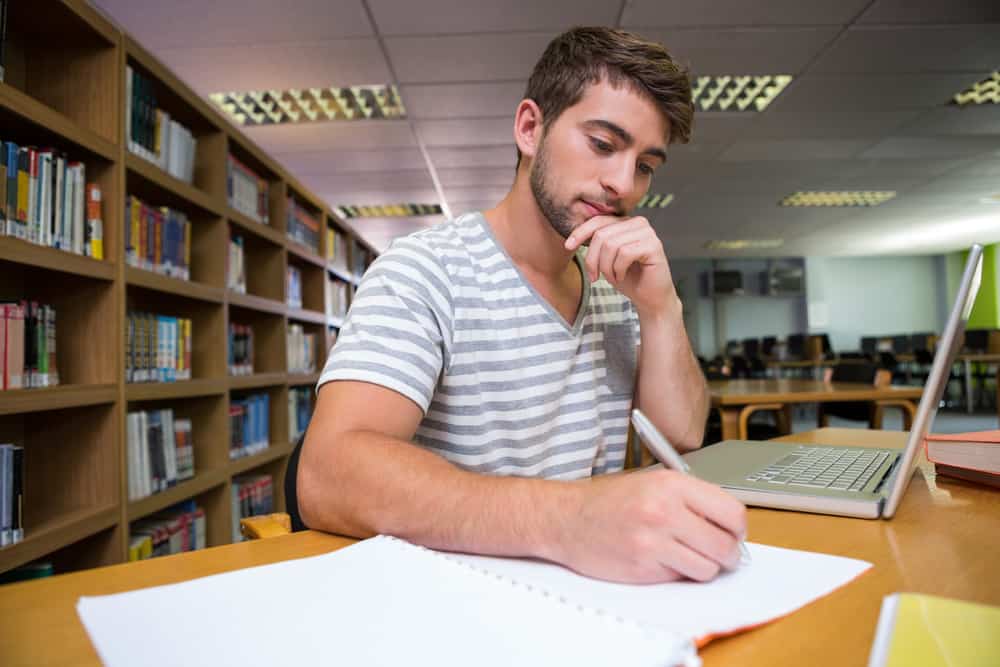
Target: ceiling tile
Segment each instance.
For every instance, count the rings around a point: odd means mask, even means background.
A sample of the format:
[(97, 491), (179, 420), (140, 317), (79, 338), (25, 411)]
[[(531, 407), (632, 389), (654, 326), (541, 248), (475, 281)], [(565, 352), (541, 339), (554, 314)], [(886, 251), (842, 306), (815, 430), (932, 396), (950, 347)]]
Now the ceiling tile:
[(408, 0), (368, 0), (379, 33), (387, 36), (404, 35), (530, 31), (538, 30), (561, 31), (577, 25), (613, 25), (617, 19), (618, 4), (601, 0), (506, 0), (499, 2), (492, 0), (465, 0), (459, 3), (452, 0), (422, 0), (415, 2)]
[(438, 203), (439, 199), (434, 189), (386, 188), (374, 187), (356, 190), (344, 190), (334, 187), (330, 190), (316, 190), (318, 196), (334, 206), (341, 205), (384, 205), (402, 203)]
[(688, 67), (696, 75), (799, 74), (837, 34), (837, 28), (774, 28), (700, 30), (640, 29), (640, 33), (646, 37), (664, 44), (675, 60)]
[(512, 124), (517, 106), (523, 97), (526, 86), (526, 81), (514, 82), (451, 84), (402, 85), (400, 92), (409, 117), (416, 119), (435, 119), (489, 117), (505, 117), (510, 119)]
[(416, 232), (434, 225), (441, 220), (441, 216), (424, 216), (411, 218), (358, 218), (347, 220), (345, 225), (382, 253), (386, 250), (394, 239)]
[(432, 162), (437, 169), (477, 167), (485, 167), (508, 168), (513, 175), (516, 162), (516, 152), (514, 146), (502, 145), (487, 146), (475, 145), (474, 146), (452, 147), (428, 147), (428, 152)]
[(728, 142), (743, 136), (758, 118), (757, 114), (749, 113), (715, 112), (695, 112), (692, 135), (692, 143), (711, 142)]
[(1000, 23), (992, 24), (944, 26), (898, 26), (886, 27), (858, 26), (848, 29), (814, 65), (810, 71), (827, 73), (858, 72), (991, 72), (1000, 64)]
[(106, 12), (141, 44), (151, 50), (184, 47), (215, 47), (227, 45), (258, 45), (266, 43), (296, 43), (352, 37), (371, 37), (374, 33), (361, 4), (356, 0), (286, 0), (280, 3), (269, 0), (172, 0), (168, 2), (155, 2), (148, 0), (92, 0), (92, 4)]
[(850, 138), (854, 136), (877, 136), (889, 133), (916, 117), (921, 112), (913, 111), (881, 112), (877, 111), (865, 112), (826, 112), (822, 111), (796, 112), (775, 111), (768, 108), (743, 136), (749, 139), (809, 138)]
[(899, 130), (898, 134), (915, 135), (952, 135), (975, 134), (1000, 136), (1000, 105), (980, 105), (965, 107), (950, 106), (929, 110)]
[(374, 190), (387, 191), (404, 190), (433, 190), (433, 183), (429, 173), (426, 169), (414, 169), (416, 170), (349, 173), (333, 173), (325, 174), (313, 173), (303, 177), (309, 179), (309, 185), (318, 191), (329, 193), (369, 192)]
[(935, 107), (946, 104), (953, 95), (983, 76), (966, 73), (962, 74), (832, 75), (817, 75), (809, 74), (795, 81), (772, 104), (773, 110), (784, 112), (834, 111), (902, 111)]
[(751, 140), (737, 141), (722, 153), (719, 160), (726, 161), (811, 160), (838, 160), (854, 157), (866, 148), (874, 143), (875, 139), (790, 139), (786, 140)]
[(509, 168), (461, 168), (437, 169), (438, 177), (443, 187), (482, 186), (510, 186), (514, 179), (514, 169)]
[(453, 146), (494, 144), (510, 146), (514, 150), (513, 127), (513, 117), (502, 117), (500, 118), (432, 120), (415, 121), (414, 125), (417, 133), (426, 146)]
[(376, 41), (372, 39), (350, 39), (333, 41), (254, 45), (233, 47), (203, 47), (164, 50), (157, 54), (169, 68), (196, 91), (204, 96), (213, 92), (357, 85), (390, 82), (391, 75)]
[(665, 26), (765, 25), (829, 25), (846, 24), (862, 9), (869, 0), (845, 0), (841, 2), (831, 2), (827, 0), (771, 0), (765, 3), (740, 0), (714, 0), (710, 2), (694, 2), (679, 0), (632, 0), (627, 6), (621, 23), (626, 27)]
[(526, 80), (554, 33), (504, 33), (496, 34), (427, 37), (390, 37), (385, 39), (386, 48), (400, 83), (474, 82)]
[(280, 154), (299, 151), (309, 151), (329, 149), (361, 150), (371, 148), (388, 148), (393, 147), (416, 148), (416, 142), (408, 123), (404, 121), (335, 121), (323, 123), (289, 124), (251, 127), (244, 128), (244, 132), (269, 153)]
[(294, 174), (345, 172), (387, 171), (394, 169), (419, 169), (427, 167), (419, 149), (400, 148), (385, 150), (313, 150), (285, 153), (277, 153), (273, 156)]
[(509, 193), (510, 187), (506, 186), (457, 187), (452, 187), (444, 188), (445, 197), (449, 203), (453, 201), (460, 202), (482, 201), (491, 202), (495, 205)]
[(877, 0), (858, 18), (858, 23), (883, 24), (902, 24), (985, 23), (1000, 23), (1000, 4), (993, 0), (963, 0), (959, 2), (942, 2), (938, 0)]
[(860, 157), (876, 159), (886, 158), (907, 159), (918, 159), (933, 158), (938, 159), (972, 157), (985, 154), (992, 150), (1000, 149), (1000, 136), (987, 139), (979, 137), (924, 138), (914, 137), (890, 137), (873, 146), (863, 153)]

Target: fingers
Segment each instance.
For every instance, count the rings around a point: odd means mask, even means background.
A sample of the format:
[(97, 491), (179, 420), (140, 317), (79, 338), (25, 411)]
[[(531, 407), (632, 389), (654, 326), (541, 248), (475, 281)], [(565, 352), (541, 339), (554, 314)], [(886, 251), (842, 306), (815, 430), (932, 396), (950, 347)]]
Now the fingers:
[(740, 554), (737, 537), (704, 518), (692, 512), (682, 512), (677, 518), (674, 528), (674, 536), (678, 541), (716, 566), (716, 572), (710, 575), (714, 576), (718, 573), (718, 569), (733, 570), (738, 566), (740, 559)]
[(644, 261), (663, 247), (649, 225), (643, 218), (634, 218), (629, 220), (603, 224), (591, 232), (585, 263), (591, 281), (597, 280), (600, 274), (615, 285), (623, 280), (630, 266), (634, 263)]
[(692, 484), (685, 485), (683, 495), (685, 504), (694, 512), (728, 533), (738, 540), (742, 540), (746, 536), (747, 522), (746, 507), (738, 500), (715, 485), (693, 478), (688, 478)]
[(722, 566), (717, 562), (706, 557), (683, 543), (676, 541), (671, 541), (659, 556), (660, 562), (667, 572), (674, 572), (688, 579), (700, 582), (710, 581), (718, 575)]
[(620, 224), (624, 219), (612, 216), (596, 216), (577, 226), (564, 243), (564, 246), (567, 250), (574, 251), (589, 240), (596, 231), (604, 227), (614, 224)]

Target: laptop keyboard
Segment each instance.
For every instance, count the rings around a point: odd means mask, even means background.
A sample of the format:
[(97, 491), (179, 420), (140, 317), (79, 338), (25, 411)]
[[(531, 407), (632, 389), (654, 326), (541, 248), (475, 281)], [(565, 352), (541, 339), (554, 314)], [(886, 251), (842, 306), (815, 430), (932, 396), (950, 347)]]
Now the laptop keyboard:
[(861, 490), (889, 456), (890, 452), (834, 447), (806, 447), (802, 446), (790, 452), (779, 460), (748, 476), (745, 480), (780, 485), (854, 491)]

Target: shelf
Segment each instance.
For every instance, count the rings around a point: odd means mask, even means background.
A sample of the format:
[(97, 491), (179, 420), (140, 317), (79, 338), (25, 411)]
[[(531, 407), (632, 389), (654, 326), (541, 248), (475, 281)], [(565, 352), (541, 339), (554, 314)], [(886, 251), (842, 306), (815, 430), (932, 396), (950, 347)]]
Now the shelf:
[(44, 388), (9, 390), (0, 392), (0, 414), (17, 414), (112, 403), (117, 399), (117, 389), (115, 384), (102, 384), (100, 385), (66, 385)]
[(235, 476), (257, 467), (279, 459), (291, 453), (292, 447), (287, 443), (279, 445), (272, 445), (266, 450), (254, 455), (233, 460), (229, 464), (229, 472), (230, 476)]
[(125, 275), (127, 284), (195, 299), (217, 303), (222, 303), (224, 299), (224, 291), (220, 288), (213, 287), (196, 282), (165, 276), (149, 271), (127, 265)]
[(243, 229), (276, 245), (283, 247), (285, 246), (285, 238), (283, 234), (267, 224), (257, 222), (232, 208), (227, 206), (225, 214), (229, 221)]
[(231, 290), (227, 290), (226, 295), (229, 304), (248, 309), (279, 315), (285, 315), (286, 309), (285, 305), (279, 301), (248, 294), (244, 294)]
[(114, 526), (120, 517), (118, 504), (106, 504), (99, 507), (84, 508), (63, 514), (26, 530), (25, 539), (19, 543), (0, 549), (0, 571), (5, 571), (32, 561)]
[(223, 208), (219, 202), (206, 193), (196, 187), (174, 177), (153, 164), (131, 153), (126, 150), (125, 161), (127, 170), (170, 194), (174, 195), (212, 215), (221, 216)]
[(345, 282), (353, 284), (357, 284), (358, 282), (353, 275), (346, 271), (335, 267), (331, 264), (327, 264), (326, 269), (332, 274)]
[(115, 265), (109, 261), (99, 260), (54, 248), (33, 244), (23, 240), (7, 236), (0, 236), (0, 260), (4, 260), (45, 269), (101, 280), (110, 281), (115, 278)]
[(274, 372), (270, 373), (259, 373), (251, 375), (241, 376), (229, 376), (229, 385), (230, 389), (250, 389), (281, 385), (285, 384), (288, 377), (286, 373)]
[(320, 380), (321, 373), (315, 372), (316, 373), (302, 374), (289, 374), (287, 377), (289, 386), (314, 385)]
[(326, 266), (326, 262), (316, 253), (311, 249), (290, 238), (286, 238), (286, 247), (288, 251), (304, 261), (311, 263), (321, 268)]
[[(82, 127), (69, 118), (8, 84), (0, 83), (0, 108), (5, 109), (36, 125), (56, 134), (97, 156), (113, 162), (116, 158), (118, 151), (117, 146), (96, 133)], [(5, 140), (13, 139), (8, 136)]]
[(289, 307), (287, 310), (287, 317), (292, 320), (322, 325), (327, 322), (326, 314), (320, 312)]
[(193, 479), (187, 480), (165, 490), (134, 501), (129, 501), (127, 508), (127, 520), (131, 522), (142, 518), (180, 502), (201, 494), (226, 482), (226, 469), (219, 469), (205, 472), (198, 472)]
[(225, 394), (228, 384), (225, 378), (213, 378), (211, 379), (196, 379), (184, 381), (170, 382), (131, 383), (125, 384), (125, 396), (128, 401), (163, 400), (187, 398)]

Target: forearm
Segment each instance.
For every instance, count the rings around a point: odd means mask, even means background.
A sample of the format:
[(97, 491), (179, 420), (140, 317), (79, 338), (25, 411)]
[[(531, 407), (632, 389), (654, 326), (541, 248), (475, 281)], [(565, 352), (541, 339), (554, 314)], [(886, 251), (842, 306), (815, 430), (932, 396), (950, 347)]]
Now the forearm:
[(497, 555), (538, 557), (557, 561), (566, 522), (581, 501), (580, 484), (511, 477), (494, 477), (463, 471), (436, 455), (407, 442), (369, 431), (355, 431), (336, 434), (337, 444), (321, 442), (308, 443), (311, 455), (299, 477), (303, 517), (309, 527), (363, 538), (385, 532), (432, 548)]
[(675, 296), (671, 304), (660, 313), (646, 315), (639, 313), (641, 340), (638, 364), (637, 405), (675, 447), (685, 451), (695, 449), (701, 445), (709, 407), (709, 399), (704, 376), (694, 355), (684, 327), (681, 303)]

